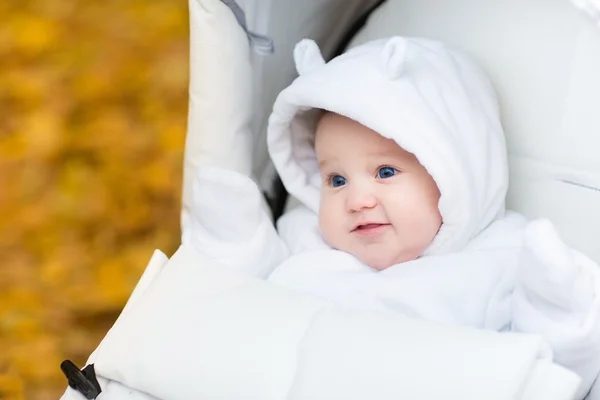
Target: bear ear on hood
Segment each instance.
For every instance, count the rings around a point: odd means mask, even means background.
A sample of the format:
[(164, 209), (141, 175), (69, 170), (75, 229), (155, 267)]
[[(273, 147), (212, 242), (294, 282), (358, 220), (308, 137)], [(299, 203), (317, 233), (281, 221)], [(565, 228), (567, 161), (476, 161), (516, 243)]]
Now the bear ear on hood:
[(382, 51), (380, 60), (383, 73), (386, 76), (391, 80), (396, 80), (401, 76), (404, 70), (406, 54), (407, 52), (407, 39), (400, 37), (392, 37), (386, 43)]
[(303, 75), (315, 70), (325, 65), (325, 61), (318, 46), (314, 40), (308, 39), (303, 39), (295, 46), (293, 55), (297, 71), (299, 75)]

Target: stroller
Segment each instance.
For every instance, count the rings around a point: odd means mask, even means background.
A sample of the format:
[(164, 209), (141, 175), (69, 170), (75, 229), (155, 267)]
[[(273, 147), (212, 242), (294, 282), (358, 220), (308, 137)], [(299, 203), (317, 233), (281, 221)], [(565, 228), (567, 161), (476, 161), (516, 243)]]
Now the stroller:
[[(275, 220), (292, 206), (267, 154), (265, 133), (270, 109), (278, 93), (296, 77), (291, 49), (302, 38), (315, 39), (327, 59), (350, 47), (381, 37), (396, 35), (428, 37), (448, 43), (474, 57), (489, 74), (497, 90), (507, 137), (510, 167), (510, 186), (506, 206), (531, 218), (544, 217), (551, 219), (567, 243), (600, 263), (600, 113), (600, 3), (596, 0), (386, 0), (245, 0), (190, 0), (191, 62), (189, 118), (184, 171), (182, 230), (188, 229), (193, 208), (191, 188), (197, 168), (207, 165), (225, 166), (251, 177), (264, 189), (266, 206)], [(386, 314), (341, 312), (258, 279), (239, 275), (193, 252), (184, 245), (169, 259), (157, 250), (117, 321), (90, 357), (84, 373), (65, 367), (72, 379), (62, 399), (96, 398), (101, 389), (100, 399), (342, 399), (572, 399), (579, 379), (553, 362), (548, 350), (539, 339), (410, 321)], [(600, 399), (600, 383), (587, 395), (590, 400)]]

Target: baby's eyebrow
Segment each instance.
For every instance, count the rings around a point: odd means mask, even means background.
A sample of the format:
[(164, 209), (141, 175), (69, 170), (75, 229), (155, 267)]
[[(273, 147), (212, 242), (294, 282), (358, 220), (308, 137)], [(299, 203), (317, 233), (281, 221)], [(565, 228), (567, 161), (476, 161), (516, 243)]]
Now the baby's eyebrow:
[(320, 160), (318, 164), (321, 169), (325, 167), (329, 162), (328, 160), (324, 159), (322, 160)]
[(368, 156), (385, 157), (396, 157), (396, 156), (392, 150), (386, 148), (386, 149), (379, 150), (377, 151), (369, 152)]
[(369, 154), (369, 155), (374, 157), (381, 158), (395, 162), (405, 162), (407, 157), (404, 155), (392, 153), (394, 152), (387, 150), (386, 151), (374, 152)]

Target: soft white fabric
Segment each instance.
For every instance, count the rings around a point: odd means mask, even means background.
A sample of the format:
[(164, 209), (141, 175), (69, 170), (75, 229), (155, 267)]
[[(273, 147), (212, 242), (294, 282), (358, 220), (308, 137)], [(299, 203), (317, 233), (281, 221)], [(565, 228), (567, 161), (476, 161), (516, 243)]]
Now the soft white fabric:
[[(388, 0), (371, 14), (366, 24), (352, 39), (350, 47), (394, 35), (425, 37), (442, 41), (469, 54), (487, 71), (498, 93), (510, 162), (510, 184), (506, 205), (531, 219), (548, 218), (554, 223), (566, 243), (600, 263), (600, 156), (600, 114), (598, 110), (600, 99), (600, 13), (597, 0), (418, 0)], [(585, 12), (574, 7), (573, 3), (580, 5)]]
[[(493, 244), (484, 236), (472, 241), (467, 250), (447, 255), (427, 256), (389, 268), (380, 272), (368, 267), (349, 254), (325, 247), (304, 251), (282, 263), (271, 275), (269, 280), (321, 298), (333, 301), (342, 306), (363, 309), (392, 309), (409, 316), (452, 325), (465, 325), (499, 331), (510, 330), (511, 312), (511, 293), (514, 287), (515, 269), (518, 263), (520, 239), (525, 221), (520, 215), (510, 214), (507, 218), (492, 225), (486, 232), (487, 236), (494, 236)], [(308, 221), (295, 218), (295, 226), (306, 226)], [(287, 241), (296, 242), (296, 237), (284, 236)]]
[[(354, 48), (325, 64), (313, 41), (300, 42), (294, 54), (300, 75), (277, 99), (270, 121), (268, 143), (272, 158), (288, 191), (303, 203), (305, 210), (284, 216), (281, 233), (294, 255), (275, 270), (268, 279), (350, 308), (392, 309), (406, 315), (449, 324), (471, 326), (500, 331), (510, 330), (541, 334), (551, 345), (559, 361), (585, 378), (576, 398), (583, 398), (593, 385), (600, 369), (600, 268), (591, 260), (565, 246), (549, 221), (542, 220), (529, 223), (517, 213), (503, 213), (508, 180), (506, 152), (494, 91), (484, 74), (466, 57), (442, 44), (431, 40), (395, 37), (370, 42)], [(423, 257), (376, 273), (350, 255), (326, 248), (318, 239), (309, 239), (310, 235), (319, 236), (316, 217), (321, 182), (313, 144), (316, 108), (336, 112), (358, 121), (414, 153), (435, 180), (441, 192), (439, 209), (445, 223)], [(311, 211), (316, 215), (311, 219), (301, 215)], [(307, 243), (314, 243), (314, 250), (307, 247)]]
[(595, 22), (600, 29), (600, 0), (570, 0), (574, 5), (579, 8), (586, 12)]
[[(551, 352), (542, 340), (534, 336), (449, 327), (402, 317), (394, 313), (346, 311), (292, 292), (277, 285), (243, 275), (211, 260), (184, 245), (162, 268), (143, 289), (118, 320), (95, 352), (95, 366), (103, 391), (101, 399), (185, 400), (197, 398), (232, 400), (246, 399), (311, 400), (339, 398), (360, 400), (370, 398), (381, 400), (404, 398), (425, 399), (452, 398), (479, 400), (483, 399), (562, 400), (571, 399), (580, 381), (575, 375), (551, 362)], [(82, 400), (83, 396), (70, 389), (63, 394), (62, 400)]]
[(182, 244), (193, 247), (213, 260), (255, 277), (266, 278), (280, 262), (288, 256), (288, 249), (278, 237), (268, 212), (262, 207), (263, 196), (255, 182), (236, 172), (215, 167), (203, 167), (195, 174), (196, 178), (192, 184), (193, 213), (190, 214), (188, 224), (183, 227)]
[[(116, 380), (110, 380), (100, 376), (99, 375), (98, 380), (102, 390), (101, 395), (98, 399), (123, 400), (162, 400), (141, 391), (139, 391), (124, 385)], [(69, 387), (60, 398), (60, 400), (86, 400), (86, 398), (80, 393)]]
[(185, 228), (189, 222), (189, 215), (193, 206), (191, 192), (194, 173), (199, 166), (210, 165), (225, 166), (250, 177), (252, 169), (253, 137), (251, 130), (252, 100), (252, 82), (250, 50), (246, 35), (239, 25), (230, 9), (220, 1), (210, 0), (189, 0), (190, 32), (190, 72), (188, 125), (186, 139), (181, 224)]

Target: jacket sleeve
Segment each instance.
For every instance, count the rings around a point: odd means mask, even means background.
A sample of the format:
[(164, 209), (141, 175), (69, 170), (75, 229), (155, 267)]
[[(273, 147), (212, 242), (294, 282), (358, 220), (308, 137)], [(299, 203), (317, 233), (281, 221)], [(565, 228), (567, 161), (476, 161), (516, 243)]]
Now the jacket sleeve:
[(526, 229), (523, 249), (518, 270), (512, 308), (512, 327), (515, 331), (542, 335), (553, 349), (555, 361), (576, 373), (583, 379), (576, 398), (583, 399), (590, 393), (587, 400), (599, 400), (600, 396), (597, 380), (600, 370), (600, 267), (584, 255), (566, 246), (559, 237), (551, 223), (546, 220), (539, 220), (531, 223)]
[(251, 276), (263, 278), (269, 275), (272, 270), (289, 256), (287, 247), (279, 237), (264, 203), (261, 191), (251, 179), (237, 172), (217, 167), (202, 167), (197, 172), (192, 188), (193, 208), (187, 225), (183, 227), (182, 243), (189, 246), (218, 263), (225, 265)]
[(307, 251), (318, 250), (331, 249), (324, 240), (320, 234), (318, 215), (307, 207), (303, 205), (298, 205), (287, 212), (277, 220), (277, 231), (289, 250), (291, 255), (299, 254)]

